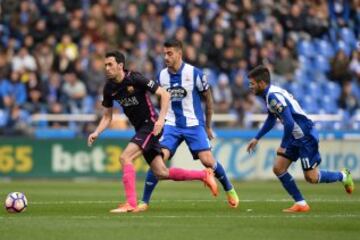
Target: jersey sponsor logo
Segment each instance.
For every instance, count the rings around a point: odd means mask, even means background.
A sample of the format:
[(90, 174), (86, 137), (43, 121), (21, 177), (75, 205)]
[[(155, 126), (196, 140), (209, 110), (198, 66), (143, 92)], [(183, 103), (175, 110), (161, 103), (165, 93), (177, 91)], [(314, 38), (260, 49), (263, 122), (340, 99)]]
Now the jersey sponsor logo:
[(134, 91), (134, 87), (132, 86), (127, 86), (127, 92), (129, 93), (133, 93)]
[(156, 83), (152, 80), (150, 80), (147, 84), (147, 85), (149, 88), (153, 88), (155, 84)]
[(115, 100), (122, 105), (124, 107), (126, 107), (135, 106), (139, 104), (139, 102), (135, 96), (131, 96), (133, 97), (119, 99)]
[(181, 100), (187, 96), (187, 92), (186, 89), (181, 86), (175, 86), (170, 88), (169, 88), (166, 90), (170, 93), (171, 97), (171, 101), (183, 101)]

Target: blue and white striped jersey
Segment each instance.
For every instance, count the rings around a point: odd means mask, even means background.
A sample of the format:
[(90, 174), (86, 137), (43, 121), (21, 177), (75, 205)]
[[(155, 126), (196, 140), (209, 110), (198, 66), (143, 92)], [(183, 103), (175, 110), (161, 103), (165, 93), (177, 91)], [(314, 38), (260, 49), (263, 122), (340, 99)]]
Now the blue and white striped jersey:
[(262, 128), (257, 135), (256, 138), (259, 139), (269, 131), (275, 124), (278, 117), (284, 127), (284, 134), (281, 145), (282, 147), (286, 147), (292, 139), (300, 139), (306, 135), (312, 134), (314, 123), (310, 120), (297, 101), (290, 93), (285, 90), (281, 88), (276, 86), (270, 85), (265, 91), (263, 95), (269, 114)]
[(200, 125), (204, 125), (204, 113), (201, 104), (201, 92), (206, 91), (209, 87), (207, 80), (202, 71), (191, 65), (183, 62), (178, 72), (174, 74), (169, 72), (167, 68), (163, 69), (158, 76), (158, 83), (171, 94), (171, 102), (166, 118), (166, 123), (164, 124), (180, 127), (187, 127)]

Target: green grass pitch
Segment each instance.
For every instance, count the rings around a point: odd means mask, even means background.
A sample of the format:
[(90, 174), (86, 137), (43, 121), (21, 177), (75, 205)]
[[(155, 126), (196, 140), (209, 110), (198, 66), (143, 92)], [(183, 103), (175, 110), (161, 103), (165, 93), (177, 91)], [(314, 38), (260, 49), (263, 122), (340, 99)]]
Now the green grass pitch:
[[(29, 206), (26, 212), (18, 214), (8, 214), (4, 208), (0, 211), (0, 239), (18, 240), (25, 239), (59, 239), (64, 240), (73, 239), (96, 240), (115, 239), (153, 239), (157, 240), (192, 239), (216, 239), (220, 240), (237, 239), (327, 239), (360, 239), (360, 193), (356, 191), (350, 196), (346, 194), (341, 184), (311, 185), (304, 182), (299, 182), (299, 186), (312, 208), (312, 212), (299, 214), (288, 214), (280, 212), (283, 208), (289, 207), (292, 203), (278, 181), (259, 181), (239, 182), (235, 184), (241, 200), (239, 209), (230, 209), (227, 205), (224, 193), (215, 198), (198, 182), (185, 183), (173, 182), (161, 182), (155, 192), (150, 210), (144, 213), (114, 215), (107, 212), (123, 200), (122, 186), (120, 181), (93, 181), (83, 182), (46, 180), (42, 181), (23, 180), (0, 182), (0, 199), (3, 203), (7, 193), (14, 191), (21, 191), (25, 193), (29, 202)], [(138, 197), (142, 192), (142, 182), (138, 181)]]

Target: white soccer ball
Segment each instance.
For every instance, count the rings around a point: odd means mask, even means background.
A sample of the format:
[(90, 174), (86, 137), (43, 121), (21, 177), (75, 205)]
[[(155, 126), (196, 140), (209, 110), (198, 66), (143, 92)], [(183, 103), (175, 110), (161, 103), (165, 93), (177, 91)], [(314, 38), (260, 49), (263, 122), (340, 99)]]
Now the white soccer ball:
[(10, 213), (17, 213), (24, 212), (26, 209), (28, 204), (27, 199), (23, 193), (19, 192), (12, 192), (7, 195), (5, 202), (5, 209)]

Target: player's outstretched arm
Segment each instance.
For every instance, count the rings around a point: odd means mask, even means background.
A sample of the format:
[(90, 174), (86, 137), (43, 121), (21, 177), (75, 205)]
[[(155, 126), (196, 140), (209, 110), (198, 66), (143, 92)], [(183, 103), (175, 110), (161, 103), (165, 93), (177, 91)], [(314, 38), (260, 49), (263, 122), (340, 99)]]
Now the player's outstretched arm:
[(160, 97), (160, 111), (158, 119), (155, 123), (153, 132), (156, 137), (161, 132), (165, 122), (165, 118), (167, 113), (170, 100), (170, 94), (165, 90), (161, 87), (158, 87), (155, 93), (156, 95)]
[(203, 98), (205, 102), (205, 106), (206, 130), (208, 137), (210, 140), (214, 139), (214, 135), (211, 127), (213, 110), (213, 100), (210, 88), (207, 89), (207, 90), (202, 93)]
[(274, 114), (269, 113), (267, 118), (262, 127), (258, 133), (255, 138), (254, 138), (248, 143), (247, 148), (247, 152), (250, 153), (254, 151), (258, 142), (260, 139), (262, 137), (273, 128), (276, 122), (276, 118)]
[(248, 143), (247, 147), (247, 151), (249, 154), (254, 151), (258, 142), (259, 141), (255, 138), (254, 138)]
[(100, 122), (98, 126), (94, 132), (89, 135), (88, 140), (88, 146), (91, 146), (93, 143), (95, 141), (102, 131), (103, 131), (108, 127), (112, 120), (112, 107), (110, 108), (105, 108), (103, 117), (102, 117)]

